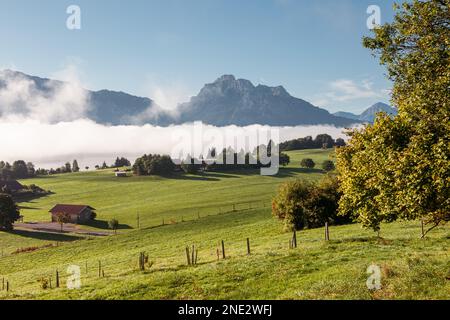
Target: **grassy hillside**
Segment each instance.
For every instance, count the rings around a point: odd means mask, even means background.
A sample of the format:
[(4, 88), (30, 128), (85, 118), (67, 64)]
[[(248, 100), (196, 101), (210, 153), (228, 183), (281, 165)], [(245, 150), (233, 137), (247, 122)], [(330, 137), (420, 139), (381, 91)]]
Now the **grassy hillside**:
[[(302, 157), (310, 157), (319, 163), (330, 156), (329, 152), (320, 150), (290, 152), (292, 163), (277, 177), (264, 177), (240, 173), (212, 174), (174, 179), (147, 177), (116, 179), (110, 171), (64, 175), (30, 181), (53, 191), (53, 195), (23, 204), (26, 221), (48, 220), (48, 210), (54, 203), (83, 203), (96, 207), (100, 221), (115, 217), (131, 228), (121, 230), (118, 236), (89, 238), (68, 234), (47, 234), (19, 230), (12, 234), (0, 233), (0, 243), (5, 255), (0, 258), (0, 282), (3, 277), (9, 281), (11, 289), (8, 293), (0, 290), (0, 298), (15, 299), (31, 298), (36, 299), (184, 299), (370, 299), (374, 298), (441, 299), (450, 298), (450, 260), (448, 246), (450, 235), (448, 226), (434, 230), (426, 241), (419, 240), (420, 224), (413, 222), (382, 225), (383, 240), (378, 239), (373, 232), (364, 230), (357, 224), (330, 228), (332, 242), (323, 242), (323, 229), (298, 232), (298, 249), (288, 249), (290, 234), (283, 233), (281, 223), (271, 217), (270, 200), (280, 182), (290, 178), (317, 179), (322, 175), (319, 171), (297, 169)], [(42, 290), (37, 279), (52, 277), (54, 286), (56, 269), (60, 273), (63, 287), (67, 278), (66, 269), (70, 265), (77, 265), (81, 267), (82, 285), (81, 290), (56, 289)], [(366, 286), (366, 269), (373, 262), (382, 268), (382, 291), (370, 292)], [(198, 266), (186, 267), (185, 247), (193, 244), (198, 247)], [(138, 259), (140, 251), (146, 251), (154, 265), (147, 271), (138, 271)], [(227, 260), (217, 260), (217, 249), (221, 240), (225, 242)], [(29, 246), (42, 246), (37, 251), (27, 253), (11, 254), (15, 249)], [(246, 255), (246, 238), (251, 238), (251, 256)], [(142, 229), (136, 230), (136, 211), (140, 213)], [(106, 276), (98, 277), (99, 260)], [(160, 226), (163, 218), (168, 222), (174, 219), (175, 224)], [(237, 204), (236, 211), (232, 211), (232, 204)]]
[(172, 178), (150, 177), (140, 177), (116, 178), (112, 170), (101, 170), (96, 172), (56, 175), (49, 177), (20, 181), (25, 184), (35, 184), (55, 194), (21, 204), (23, 208), (22, 213), (25, 217), (25, 221), (47, 221), (51, 218), (48, 212), (56, 203), (73, 204), (84, 204), (89, 205), (97, 209), (98, 220), (105, 222), (96, 224), (97, 228), (107, 227), (106, 222), (112, 218), (118, 219), (125, 229), (137, 227), (137, 214), (139, 214), (141, 227), (161, 225), (164, 218), (165, 222), (194, 219), (200, 216), (210, 215), (233, 210), (233, 203), (236, 209), (247, 208), (251, 205), (259, 207), (270, 204), (270, 200), (280, 182), (286, 179), (298, 177), (314, 180), (319, 178), (323, 174), (318, 170), (302, 170), (299, 165), (301, 158), (306, 157), (312, 157), (318, 164), (331, 157), (331, 151), (315, 150), (309, 151), (296, 151), (290, 153), (292, 162), (288, 167), (281, 169), (280, 174), (273, 177), (263, 177), (259, 175), (259, 170), (224, 173), (210, 173), (195, 175), (178, 175)]

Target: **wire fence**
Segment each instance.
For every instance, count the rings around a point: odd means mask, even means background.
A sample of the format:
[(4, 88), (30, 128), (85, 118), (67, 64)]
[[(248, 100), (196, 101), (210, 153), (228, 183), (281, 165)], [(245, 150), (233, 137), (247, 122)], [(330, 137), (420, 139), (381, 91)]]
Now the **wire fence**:
[[(193, 266), (199, 262), (208, 263), (224, 260), (232, 256), (250, 255), (255, 253), (250, 238), (235, 240), (229, 240), (215, 239), (207, 245), (200, 245), (189, 243), (182, 244), (181, 238), (171, 249), (177, 251), (177, 255), (170, 254), (158, 256), (152, 256), (150, 246), (145, 246), (131, 249), (126, 257), (117, 258), (114, 253), (103, 255), (97, 258), (89, 258), (83, 259), (74, 257), (73, 262), (67, 263), (60, 263), (40, 268), (31, 268), (8, 275), (0, 273), (0, 296), (20, 291), (28, 291), (45, 290), (64, 287), (65, 282), (73, 280), (75, 275), (67, 271), (69, 266), (75, 266), (79, 271), (80, 282), (96, 279), (115, 277), (132, 272), (141, 272), (147, 270), (161, 270)], [(137, 229), (150, 229), (197, 220), (210, 216), (214, 216), (236, 212), (243, 213), (247, 211), (270, 207), (268, 203), (264, 201), (256, 202), (243, 202), (217, 208), (214, 212), (186, 216), (178, 216), (178, 220), (172, 219), (164, 220), (159, 224), (144, 227), (139, 224), (139, 216), (137, 220)], [(64, 246), (64, 242), (56, 242), (39, 247), (23, 248), (7, 254), (1, 251), (0, 259), (44, 249), (52, 250), (50, 248)], [(142, 253), (148, 258), (142, 265)], [(154, 250), (160, 252), (162, 250)]]

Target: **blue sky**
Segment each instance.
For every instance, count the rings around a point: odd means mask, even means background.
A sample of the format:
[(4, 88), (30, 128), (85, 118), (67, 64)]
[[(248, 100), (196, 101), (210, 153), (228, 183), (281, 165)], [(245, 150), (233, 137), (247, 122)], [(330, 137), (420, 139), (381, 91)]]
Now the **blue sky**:
[[(148, 96), (169, 107), (187, 99), (188, 95), (195, 95), (205, 83), (211, 82), (223, 74), (233, 74), (237, 77), (249, 79), (255, 84), (282, 85), (292, 94), (334, 112), (339, 110), (359, 112), (376, 101), (389, 102), (388, 91), (391, 85), (384, 75), (385, 71), (367, 49), (361, 46), (361, 37), (370, 33), (365, 24), (369, 16), (366, 12), (369, 5), (378, 5), (381, 9), (381, 23), (392, 21), (392, 0), (157, 0), (135, 0), (131, 1), (113, 0), (43, 0), (39, 1), (11, 0), (0, 0), (0, 38), (2, 42), (0, 53), (0, 68), (10, 68), (38, 76), (57, 77), (59, 71), (69, 68), (75, 70), (85, 87), (96, 90), (104, 88)], [(67, 7), (74, 4), (81, 8), (81, 30), (66, 29)]]

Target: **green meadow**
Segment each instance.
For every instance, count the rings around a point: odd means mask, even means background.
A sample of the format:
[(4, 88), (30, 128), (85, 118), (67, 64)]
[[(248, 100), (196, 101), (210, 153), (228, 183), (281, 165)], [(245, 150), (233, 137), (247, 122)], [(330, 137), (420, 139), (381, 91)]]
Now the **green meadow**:
[[(298, 249), (288, 249), (292, 234), (283, 232), (282, 224), (271, 216), (271, 200), (279, 184), (289, 179), (319, 180), (324, 174), (318, 169), (311, 170), (301, 169), (299, 163), (302, 158), (311, 157), (319, 166), (323, 160), (332, 158), (332, 152), (322, 150), (290, 151), (291, 165), (280, 169), (279, 176), (269, 177), (260, 176), (258, 171), (180, 175), (169, 178), (151, 177), (116, 178), (111, 170), (60, 175), (20, 181), (25, 184), (35, 184), (52, 191), (51, 195), (20, 204), (25, 222), (50, 221), (49, 209), (57, 203), (90, 205), (96, 209), (98, 221), (85, 229), (107, 231), (107, 220), (117, 218), (121, 225), (117, 235), (98, 237), (75, 234), (46, 233), (26, 230), (17, 230), (11, 233), (0, 233), (0, 290), (4, 279), (9, 282), (9, 291), (1, 290), (0, 299), (448, 299), (450, 295), (450, 254), (449, 249), (450, 231), (448, 225), (432, 231), (426, 240), (420, 240), (420, 222), (399, 222), (383, 225), (380, 239), (373, 231), (363, 229), (357, 224), (329, 228), (331, 241), (324, 242), (323, 229), (300, 231), (297, 235)], [(367, 269), (373, 263), (381, 268), (381, 290), (373, 291), (367, 289)], [(67, 269), (71, 265), (80, 266), (82, 287), (72, 290), (66, 289)], [(186, 246), (198, 248), (198, 265), (186, 266)], [(145, 252), (150, 258), (145, 272), (138, 269), (139, 252)], [(217, 254), (222, 240), (225, 245), (226, 260)], [(42, 289), (42, 279), (52, 279), (52, 288)], [(57, 270), (61, 288), (55, 288)], [(251, 255), (247, 254), (247, 237), (250, 241)], [(18, 249), (32, 248), (29, 252), (17, 253)]]

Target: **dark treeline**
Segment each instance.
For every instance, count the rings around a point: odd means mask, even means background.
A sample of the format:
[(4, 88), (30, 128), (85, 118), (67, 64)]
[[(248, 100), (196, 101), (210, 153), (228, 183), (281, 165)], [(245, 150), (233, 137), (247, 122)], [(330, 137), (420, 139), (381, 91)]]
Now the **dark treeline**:
[(0, 180), (11, 180), (32, 178), (38, 176), (63, 173), (78, 172), (80, 171), (77, 160), (74, 160), (72, 164), (68, 162), (63, 166), (59, 168), (53, 169), (45, 169), (41, 168), (35, 169), (35, 165), (31, 162), (27, 162), (23, 160), (14, 161), (12, 165), (9, 163), (4, 161), (0, 161)]
[(26, 162), (22, 160), (14, 161), (12, 165), (9, 163), (4, 161), (0, 161), (0, 180), (7, 180), (22, 179), (34, 177), (36, 175), (36, 171), (34, 165), (30, 162)]
[(345, 142), (342, 138), (334, 139), (328, 134), (319, 134), (314, 140), (311, 135), (303, 138), (296, 139), (287, 141), (280, 144), (280, 150), (283, 151), (299, 150), (312, 149), (324, 148), (325, 149), (334, 147), (338, 147), (345, 146)]
[[(272, 156), (273, 142), (269, 142), (269, 145), (259, 145), (252, 153), (243, 151), (237, 152), (231, 147), (225, 148), (218, 154), (215, 147), (208, 151), (206, 158), (202, 156), (195, 158), (189, 156), (185, 159), (177, 161), (178, 165), (167, 155), (145, 155), (137, 159), (133, 166), (133, 172), (137, 175), (168, 175), (177, 171), (183, 171), (186, 173), (196, 173), (200, 171), (218, 171), (216, 172), (244, 169), (259, 169), (263, 167), (269, 167), (271, 164), (269, 158)], [(285, 166), (289, 164), (290, 160), (289, 156), (283, 153), (279, 153), (279, 164)], [(265, 160), (263, 155), (267, 157)]]
[[(19, 160), (15, 161), (11, 164), (8, 162), (0, 161), (0, 180), (12, 180), (32, 178), (37, 176), (41, 176), (57, 174), (71, 173), (75, 173), (80, 171), (80, 167), (76, 159), (71, 163), (67, 162), (60, 167), (56, 168), (46, 169), (40, 168), (36, 169), (34, 164), (31, 162), (27, 162), (23, 160)], [(132, 165), (129, 160), (123, 157), (117, 157), (112, 167), (128, 167)], [(104, 161), (103, 166), (96, 166), (95, 169), (104, 169), (109, 168)], [(84, 168), (88, 170), (89, 166)]]
[(122, 167), (127, 167), (131, 166), (131, 162), (127, 159), (123, 157), (119, 158), (120, 157), (117, 157), (114, 163), (113, 167), (117, 168)]
[(47, 175), (59, 174), (70, 173), (74, 172), (75, 173), (80, 171), (80, 168), (77, 161), (78, 160), (74, 160), (72, 164), (69, 162), (67, 162), (62, 166), (56, 169), (52, 168), (48, 170), (46, 169), (37, 169), (36, 171), (36, 175), (40, 176)]

